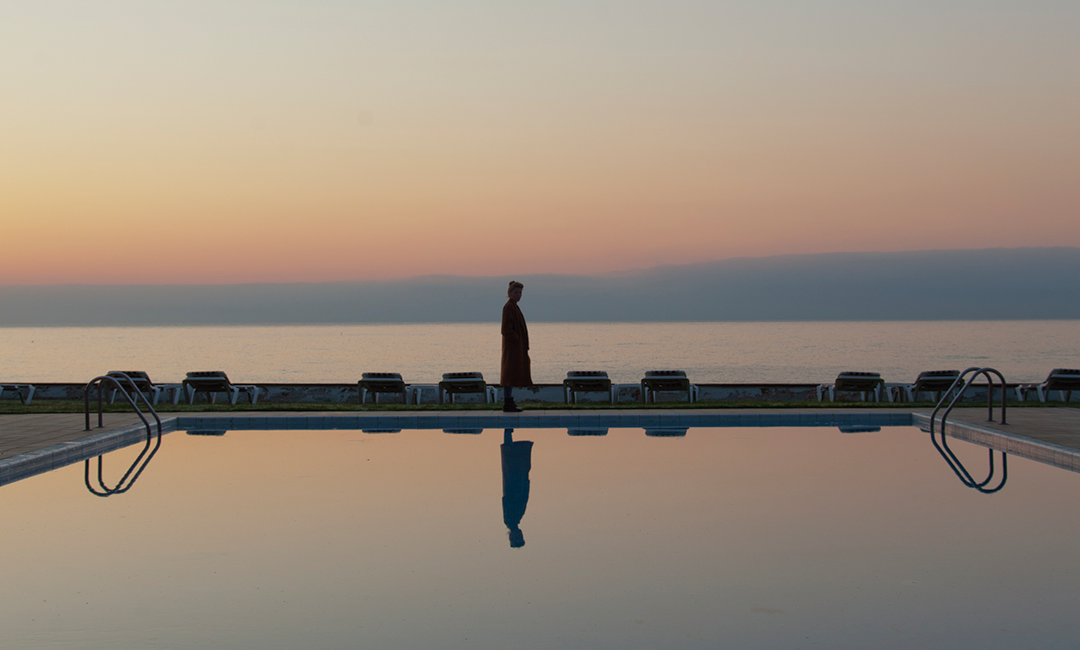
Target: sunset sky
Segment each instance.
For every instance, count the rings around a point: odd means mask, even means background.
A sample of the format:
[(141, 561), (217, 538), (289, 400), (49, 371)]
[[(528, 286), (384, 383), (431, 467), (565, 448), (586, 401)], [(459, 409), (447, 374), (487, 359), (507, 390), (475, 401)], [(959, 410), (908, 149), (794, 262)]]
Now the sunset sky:
[(13, 1), (0, 4), (0, 284), (305, 282), (397, 278), (424, 274), (591, 273), (742, 256), (825, 252), (1080, 245), (1080, 3), (1070, 0), (928, 2), (660, 1), (507, 3), (503, 2), (221, 1)]

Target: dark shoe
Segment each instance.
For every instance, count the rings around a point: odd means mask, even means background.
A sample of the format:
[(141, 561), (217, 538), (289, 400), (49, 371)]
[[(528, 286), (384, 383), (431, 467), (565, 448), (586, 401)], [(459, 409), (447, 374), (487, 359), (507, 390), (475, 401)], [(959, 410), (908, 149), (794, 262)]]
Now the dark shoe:
[(523, 409), (517, 406), (515, 402), (511, 400), (504, 402), (503, 412), (514, 413), (519, 413), (523, 411)]

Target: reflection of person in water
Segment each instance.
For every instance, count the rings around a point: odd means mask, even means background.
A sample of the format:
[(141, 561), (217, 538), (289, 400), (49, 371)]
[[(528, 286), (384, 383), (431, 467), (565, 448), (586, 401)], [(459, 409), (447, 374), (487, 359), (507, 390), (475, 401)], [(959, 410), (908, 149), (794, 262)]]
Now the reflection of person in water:
[(510, 547), (517, 548), (524, 545), (524, 537), (519, 525), (527, 506), (530, 485), (529, 474), (531, 467), (531, 452), (533, 441), (514, 441), (512, 437), (513, 429), (505, 429), (501, 450), (503, 485), (503, 509), (504, 523), (509, 528)]

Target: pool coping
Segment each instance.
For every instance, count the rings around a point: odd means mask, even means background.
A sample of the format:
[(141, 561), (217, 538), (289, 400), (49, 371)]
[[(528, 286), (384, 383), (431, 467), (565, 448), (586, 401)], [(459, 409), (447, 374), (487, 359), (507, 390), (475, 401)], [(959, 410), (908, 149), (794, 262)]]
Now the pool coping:
[[(146, 440), (146, 428), (141, 422), (102, 432), (92, 433), (80, 439), (63, 442), (0, 460), (0, 486), (85, 460), (141, 442)], [(177, 430), (175, 418), (162, 418), (161, 435)]]
[(787, 413), (753, 412), (707, 412), (692, 410), (642, 409), (622, 412), (615, 410), (580, 411), (528, 411), (518, 414), (508, 414), (500, 412), (421, 412), (401, 414), (345, 414), (329, 413), (302, 415), (209, 415), (197, 414), (176, 416), (176, 429), (213, 431), (217, 430), (366, 429), (529, 428), (579, 428), (722, 427), (819, 426), (905, 426), (911, 424), (911, 412), (791, 412)]
[[(949, 437), (965, 441), (1020, 457), (1074, 472), (1080, 472), (1080, 450), (1007, 432), (1000, 431), (983, 425), (955, 420), (946, 421), (945, 432)], [(912, 424), (928, 432), (930, 425), (930, 415), (925, 413), (912, 413)]]
[[(665, 410), (622, 412), (604, 410), (588, 412), (527, 412), (520, 414), (506, 414), (499, 412), (473, 413), (356, 414), (220, 415), (181, 415), (162, 418), (162, 435), (179, 430), (211, 432), (238, 430), (358, 430), (544, 428), (637, 428), (684, 429), (692, 427), (730, 428), (735, 427), (853, 427), (916, 426), (928, 432), (930, 420), (928, 414), (908, 411), (890, 412), (714, 412)], [(141, 424), (132, 424), (0, 460), (0, 486), (114, 451), (145, 440), (146, 428)], [(948, 436), (1074, 472), (1080, 472), (1080, 450), (957, 420), (947, 422), (945, 431)]]

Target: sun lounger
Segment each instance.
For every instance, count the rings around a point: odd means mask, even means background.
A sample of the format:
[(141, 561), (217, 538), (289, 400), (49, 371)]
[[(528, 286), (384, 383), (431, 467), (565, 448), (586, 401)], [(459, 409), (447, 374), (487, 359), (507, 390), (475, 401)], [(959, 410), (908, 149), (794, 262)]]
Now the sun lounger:
[(10, 391), (15, 393), (23, 405), (29, 405), (36, 390), (35, 386), (31, 384), (0, 384), (0, 397), (2, 397), (4, 392)]
[(1017, 386), (1017, 396), (1021, 401), (1025, 400), (1029, 391), (1035, 390), (1041, 402), (1046, 402), (1048, 394), (1052, 391), (1059, 391), (1059, 396), (1066, 402), (1071, 401), (1071, 391), (1080, 389), (1080, 369), (1053, 369), (1045, 381), (1039, 384), (1029, 384)]
[(657, 400), (657, 394), (661, 392), (686, 392), (688, 402), (692, 403), (696, 401), (698, 389), (696, 385), (691, 384), (684, 371), (678, 370), (652, 370), (646, 372), (640, 383), (643, 403), (649, 403), (650, 395), (654, 404)]
[(889, 401), (899, 401), (902, 395), (909, 402), (914, 402), (919, 393), (931, 393), (933, 403), (938, 402), (943, 392), (948, 391), (960, 374), (958, 370), (922, 371), (913, 384), (885, 384)]
[(377, 405), (379, 394), (401, 394), (403, 402), (408, 403), (408, 397), (405, 383), (399, 373), (371, 372), (364, 372), (358, 383), (361, 404), (366, 403), (366, 394), (371, 393), (374, 401)]
[(566, 404), (577, 404), (577, 392), (608, 392), (610, 404), (616, 403), (616, 393), (606, 371), (569, 371), (563, 383), (564, 389), (564, 396)]
[[(215, 402), (217, 393), (225, 393), (229, 395), (231, 404), (235, 406), (242, 391), (247, 394), (251, 404), (256, 404), (260, 388), (254, 385), (235, 385), (230, 382), (225, 372), (221, 371), (197, 371), (187, 373), (182, 385), (182, 391), (187, 397), (189, 404), (193, 404), (197, 393), (206, 393), (208, 400), (211, 404)], [(174, 403), (178, 402), (179, 392), (174, 399)]]
[(451, 372), (442, 374), (442, 380), (438, 385), (438, 403), (444, 403), (444, 394), (453, 405), (455, 395), (466, 394), (484, 394), (485, 404), (495, 401), (495, 387), (488, 386), (484, 380), (482, 373), (478, 372)]
[[(822, 401), (824, 392), (828, 391), (830, 402), (835, 401), (835, 392), (858, 392), (862, 394), (862, 398), (865, 402), (869, 394), (874, 394), (875, 402), (879, 402), (884, 384), (879, 372), (867, 372), (845, 371), (840, 373), (833, 384), (822, 384), (817, 387), (818, 402)], [(887, 399), (891, 400), (891, 395), (887, 393)]]
[[(171, 389), (177, 395), (181, 389), (182, 384), (154, 384), (150, 379), (147, 373), (143, 371), (108, 371), (107, 376), (112, 377), (124, 384), (125, 390), (131, 391), (131, 386), (126, 383), (123, 378), (124, 374), (133, 381), (135, 390), (146, 394), (153, 404), (158, 404), (161, 393)], [(109, 404), (114, 403), (118, 391), (114, 388), (111, 393)]]

